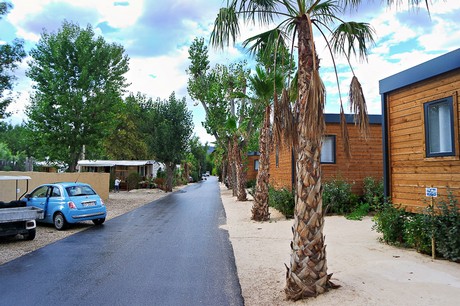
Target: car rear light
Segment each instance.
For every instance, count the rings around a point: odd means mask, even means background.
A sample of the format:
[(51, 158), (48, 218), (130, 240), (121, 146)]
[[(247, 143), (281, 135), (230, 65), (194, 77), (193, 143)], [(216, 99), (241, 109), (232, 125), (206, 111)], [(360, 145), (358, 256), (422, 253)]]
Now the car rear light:
[(104, 206), (105, 205), (103, 200), (101, 198), (101, 205)]
[(71, 209), (76, 209), (76, 205), (71, 201), (68, 202), (68, 207)]

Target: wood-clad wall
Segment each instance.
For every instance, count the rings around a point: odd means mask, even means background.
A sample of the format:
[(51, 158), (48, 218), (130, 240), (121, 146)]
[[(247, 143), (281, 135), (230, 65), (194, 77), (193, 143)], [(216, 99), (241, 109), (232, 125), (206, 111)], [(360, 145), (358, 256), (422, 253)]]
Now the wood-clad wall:
[[(336, 143), (336, 164), (322, 164), (322, 174), (323, 182), (336, 178), (343, 179), (350, 183), (353, 183), (352, 191), (358, 194), (362, 194), (363, 188), (363, 180), (367, 177), (372, 177), (377, 180), (381, 180), (383, 176), (382, 130), (381, 124), (370, 124), (370, 136), (367, 141), (361, 137), (358, 128), (353, 124), (348, 124), (348, 129), (351, 152), (351, 157), (349, 160), (345, 154), (340, 124), (336, 123), (327, 123), (326, 128), (326, 135), (335, 135)], [(279, 188), (284, 187), (291, 190), (292, 174), (291, 150), (288, 148), (283, 148), (279, 150), (279, 159), (278, 168), (276, 165), (276, 155), (273, 149), (270, 156), (270, 182), (274, 187)]]
[[(425, 193), (427, 187), (438, 187), (438, 196), (444, 197), (447, 195), (447, 186), (451, 189), (457, 197), (460, 197), (460, 167), (459, 152), (460, 148), (458, 137), (459, 132), (458, 95), (460, 88), (460, 71), (456, 70), (391, 92), (387, 96), (388, 149), (390, 193), (391, 199), (394, 204), (400, 204), (406, 207), (408, 211), (416, 212), (428, 205)], [(454, 107), (454, 120), (455, 148), (456, 156), (444, 157), (426, 157), (425, 146), (424, 103), (437, 100), (452, 96)]]
[(259, 160), (259, 155), (255, 154), (257, 155), (248, 155), (247, 158), (247, 172), (246, 170), (247, 177), (246, 177), (248, 181), (257, 179), (257, 176), (258, 170), (255, 169), (255, 161)]

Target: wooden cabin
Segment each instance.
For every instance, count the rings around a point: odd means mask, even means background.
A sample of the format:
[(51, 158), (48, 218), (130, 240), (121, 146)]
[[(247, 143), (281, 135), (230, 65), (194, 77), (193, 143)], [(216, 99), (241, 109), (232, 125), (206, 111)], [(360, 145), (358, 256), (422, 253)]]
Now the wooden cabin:
[(460, 49), (451, 52), (381, 80), (379, 85), (382, 102), (382, 106), (384, 137), (384, 161), (385, 195), (390, 197), (394, 204), (401, 204), (409, 211), (416, 212), (427, 206), (432, 196), (446, 197), (448, 187), (458, 199), (460, 197), (459, 118), (458, 96), (460, 89)]
[(258, 152), (249, 152), (247, 155), (247, 159), (246, 164), (247, 162), (246, 172), (247, 178), (246, 176), (247, 181), (256, 180), (257, 178), (258, 171), (259, 167), (259, 161), (260, 153)]
[[(336, 178), (342, 179), (353, 184), (352, 191), (361, 195), (363, 191), (363, 182), (366, 177), (372, 177), (377, 180), (381, 179), (383, 175), (382, 157), (382, 136), (381, 115), (369, 115), (370, 129), (370, 138), (366, 141), (360, 134), (358, 128), (354, 123), (354, 116), (350, 114), (346, 115), (351, 151), (351, 158), (347, 158), (344, 151), (344, 146), (341, 131), (339, 114), (325, 114), (326, 127), (326, 131), (323, 143), (321, 159), (322, 177), (324, 182)], [(270, 184), (276, 188), (285, 188), (291, 191), (295, 181), (295, 162), (290, 148), (284, 148), (280, 147), (277, 151), (274, 147), (270, 155)]]

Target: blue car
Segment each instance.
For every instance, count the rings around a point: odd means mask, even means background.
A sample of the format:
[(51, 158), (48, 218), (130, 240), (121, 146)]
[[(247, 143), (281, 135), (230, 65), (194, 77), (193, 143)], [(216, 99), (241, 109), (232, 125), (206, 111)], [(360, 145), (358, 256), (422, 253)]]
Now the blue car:
[(44, 210), (44, 218), (36, 221), (54, 224), (56, 230), (64, 230), (69, 224), (78, 222), (91, 220), (94, 224), (99, 225), (104, 222), (107, 214), (106, 208), (102, 200), (90, 185), (84, 183), (74, 182), (63, 182), (61, 183), (45, 184), (37, 187), (31, 193), (26, 195), (25, 198), (27, 205), (40, 208)]

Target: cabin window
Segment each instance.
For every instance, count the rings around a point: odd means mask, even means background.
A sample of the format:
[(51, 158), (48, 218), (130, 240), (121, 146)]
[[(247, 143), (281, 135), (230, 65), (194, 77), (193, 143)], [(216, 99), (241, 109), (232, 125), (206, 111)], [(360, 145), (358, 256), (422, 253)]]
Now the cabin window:
[(425, 128), (426, 157), (452, 156), (455, 156), (454, 134), (453, 103), (452, 97), (447, 98), (430, 102), (424, 104)]
[(336, 136), (334, 135), (326, 135), (323, 139), (322, 149), (321, 154), (321, 163), (328, 164), (335, 164), (336, 162), (336, 157), (335, 159), (336, 153)]
[(258, 171), (259, 167), (259, 160), (254, 160), (254, 170), (257, 171)]

